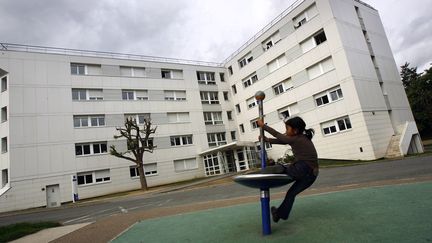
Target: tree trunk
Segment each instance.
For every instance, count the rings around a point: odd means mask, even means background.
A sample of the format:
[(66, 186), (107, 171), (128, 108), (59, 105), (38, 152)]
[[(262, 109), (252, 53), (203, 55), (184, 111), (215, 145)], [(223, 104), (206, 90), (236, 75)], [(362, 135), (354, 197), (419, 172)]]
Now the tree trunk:
[(147, 183), (143, 167), (143, 162), (139, 162), (138, 165), (139, 176), (140, 176), (141, 189), (145, 191), (149, 188), (147, 188)]

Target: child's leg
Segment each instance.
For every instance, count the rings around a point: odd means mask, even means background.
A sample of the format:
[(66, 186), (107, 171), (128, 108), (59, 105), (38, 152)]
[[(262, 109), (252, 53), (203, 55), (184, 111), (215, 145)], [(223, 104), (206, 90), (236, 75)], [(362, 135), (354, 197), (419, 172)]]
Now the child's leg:
[(269, 166), (268, 166), (263, 169), (259, 172), (257, 173), (264, 174), (284, 174), (286, 173), (285, 169), (287, 169), (282, 165), (277, 164), (279, 165)]
[(316, 178), (314, 175), (307, 175), (299, 180), (298, 180), (291, 186), (286, 195), (282, 203), (277, 210), (277, 215), (281, 218), (285, 220), (288, 219), (291, 210), (296, 196), (297, 195), (312, 185)]

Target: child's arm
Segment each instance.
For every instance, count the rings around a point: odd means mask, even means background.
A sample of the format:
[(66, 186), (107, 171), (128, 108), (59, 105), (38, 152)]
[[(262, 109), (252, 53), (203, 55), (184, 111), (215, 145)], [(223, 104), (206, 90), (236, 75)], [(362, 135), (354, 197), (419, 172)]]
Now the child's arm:
[(266, 131), (276, 138), (277, 139), (269, 139), (269, 142), (275, 144), (290, 144), (292, 143), (294, 139), (290, 137), (285, 135), (278, 132), (272, 128), (264, 124), (263, 129)]

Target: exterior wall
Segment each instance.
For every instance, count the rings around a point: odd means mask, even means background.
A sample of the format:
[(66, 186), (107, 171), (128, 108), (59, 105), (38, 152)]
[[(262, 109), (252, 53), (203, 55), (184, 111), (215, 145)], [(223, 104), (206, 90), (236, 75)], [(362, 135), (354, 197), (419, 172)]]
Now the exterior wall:
[[(0, 189), (0, 212), (47, 205), (46, 186), (59, 184), (61, 202), (70, 201), (72, 193), (71, 176), (77, 173), (109, 169), (110, 180), (94, 184), (77, 186), (80, 199), (139, 188), (139, 178), (131, 178), (128, 167), (134, 164), (106, 154), (83, 156), (75, 156), (75, 144), (106, 141), (108, 146), (114, 145), (121, 150), (125, 148), (125, 141), (112, 139), (117, 127), (122, 126), (126, 114), (148, 113), (157, 129), (154, 140), (157, 147), (152, 154), (146, 153), (144, 159), (146, 164), (157, 163), (157, 174), (147, 176), (148, 186), (153, 186), (205, 176), (205, 166), (200, 153), (209, 149), (207, 133), (225, 133), (226, 143), (258, 141), (259, 130), (253, 127), (251, 122), (258, 117), (257, 106), (249, 108), (247, 102), (260, 89), (267, 95), (263, 105), (267, 124), (282, 132), (286, 130), (279, 112), (289, 106), (290, 116), (301, 116), (315, 132), (313, 140), (320, 158), (369, 160), (384, 157), (392, 135), (402, 132), (405, 123), (414, 121), (384, 30), (377, 11), (356, 0), (305, 0), (228, 60), (222, 66), (133, 60), (103, 57), (12, 51), (2, 51), (0, 58), (0, 76), (8, 74), (9, 86), (7, 92), (0, 93), (1, 106), (8, 105), (8, 121), (0, 125), (0, 136), (10, 136), (8, 153), (0, 154), (0, 169), (9, 168), (9, 186)], [(105, 127), (74, 128), (73, 115), (105, 115)], [(103, 100), (73, 101), (71, 89), (102, 89)], [(351, 128), (331, 134), (324, 134), (324, 124), (346, 118), (350, 120)], [(316, 97), (335, 88), (340, 89), (344, 96), (325, 105), (318, 105)], [(122, 90), (148, 90), (148, 100), (122, 100)], [(175, 172), (174, 160), (194, 158), (197, 162), (197, 168)], [(170, 136), (192, 134), (193, 145), (171, 147)], [(203, 112), (221, 112), (223, 124), (205, 125)], [(306, 51), (304, 43), (321, 30), (325, 32), (325, 41)], [(177, 90), (186, 91), (186, 100), (169, 101), (164, 98), (164, 90)], [(197, 71), (214, 73), (216, 85), (198, 84)], [(219, 104), (202, 104), (199, 92), (218, 92)], [(289, 146), (274, 145), (268, 152), (270, 158), (276, 159), (291, 151)], [(189, 122), (170, 123), (168, 117), (170, 112), (189, 112)], [(87, 64), (86, 75), (71, 75), (71, 63)], [(143, 74), (136, 77), (124, 74), (122, 67), (145, 67)], [(278, 95), (272, 87), (290, 78), (291, 87)], [(312, 76), (310, 68), (326, 59), (325, 70), (319, 75)], [(300, 27), (294, 19), (307, 9), (309, 18)], [(283, 54), (286, 62), (274, 71), (270, 63)], [(246, 88), (243, 84), (244, 79), (256, 73), (257, 81)], [(171, 79), (162, 78), (161, 70), (173, 70)], [(252, 60), (241, 67), (240, 61), (251, 56)], [(266, 44), (270, 37), (274, 42), (268, 50)], [(227, 111), (232, 111), (232, 120), (228, 119)], [(236, 140), (231, 137), (231, 131), (236, 131)], [(225, 74), (225, 81), (221, 81), (219, 73)], [(224, 100), (224, 92), (228, 92), (228, 100)], [(236, 111), (236, 105), (240, 106), (241, 112)], [(245, 131), (239, 130), (242, 123)], [(235, 85), (237, 93), (232, 90)], [(370, 43), (366, 39), (366, 32)]]

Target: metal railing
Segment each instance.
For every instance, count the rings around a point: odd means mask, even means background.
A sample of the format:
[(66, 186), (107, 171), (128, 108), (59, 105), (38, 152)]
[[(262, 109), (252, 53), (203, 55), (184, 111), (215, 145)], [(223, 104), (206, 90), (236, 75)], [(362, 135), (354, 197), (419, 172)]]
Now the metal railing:
[(292, 11), (298, 6), (306, 0), (297, 0), (292, 4), (279, 15), (270, 22), (270, 23), (265, 26), (258, 32), (245, 43), (227, 58), (221, 63), (225, 64), (242, 51), (249, 45), (257, 39), (265, 32), (268, 30), (275, 24), (287, 15)]
[(223, 63), (210, 62), (181, 59), (170, 58), (150, 56), (131, 54), (127, 54), (110, 52), (83, 50), (63, 48), (49, 47), (27, 45), (7, 43), (0, 43), (1, 50), (13, 51), (30, 52), (52, 54), (57, 54), (78, 56), (95, 57), (100, 57), (121, 59), (134, 60), (155, 62), (172, 63), (183, 64), (196, 65), (216, 67), (223, 67)]

